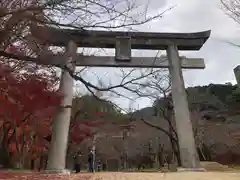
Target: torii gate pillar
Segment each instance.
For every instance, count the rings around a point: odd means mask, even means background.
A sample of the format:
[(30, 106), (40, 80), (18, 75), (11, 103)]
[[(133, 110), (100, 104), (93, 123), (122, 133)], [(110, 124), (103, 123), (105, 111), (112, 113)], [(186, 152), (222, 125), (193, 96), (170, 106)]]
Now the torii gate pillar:
[(185, 89), (182, 71), (181, 66), (181, 62), (179, 56), (178, 49), (176, 45), (170, 45), (167, 49), (167, 53), (169, 61), (169, 70), (171, 78), (172, 84), (172, 96), (174, 108), (175, 119), (177, 132), (178, 136), (180, 152), (182, 164), (183, 167), (188, 168), (199, 168), (200, 166), (199, 158), (196, 149), (195, 145), (195, 141), (190, 116), (188, 104), (186, 91)]
[[(53, 122), (52, 131), (50, 152), (49, 158), (47, 164), (47, 171), (57, 172), (61, 173), (65, 171), (66, 161), (66, 155), (68, 142), (69, 126), (70, 126), (72, 102), (73, 96), (73, 87), (74, 81), (72, 77), (70, 76), (69, 72), (63, 69), (62, 68), (62, 72), (60, 82), (59, 90), (63, 97), (62, 101), (58, 110), (55, 118)], [(73, 62), (73, 60), (76, 56), (77, 47), (75, 43), (71, 40), (66, 48), (65, 64), (67, 65), (68, 69), (69, 68), (73, 71), (75, 71), (75, 65)]]

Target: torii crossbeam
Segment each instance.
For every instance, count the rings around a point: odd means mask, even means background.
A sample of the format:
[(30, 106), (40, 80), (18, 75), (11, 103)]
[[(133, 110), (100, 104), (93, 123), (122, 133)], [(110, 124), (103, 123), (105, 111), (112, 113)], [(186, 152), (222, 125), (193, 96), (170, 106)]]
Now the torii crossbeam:
[(210, 36), (210, 31), (206, 31), (194, 33), (161, 33), (139, 32), (117, 31), (97, 31), (81, 30), (59, 29), (47, 27), (37, 26), (32, 26), (31, 29), (32, 35), (40, 40), (45, 43), (56, 46), (67, 46), (69, 41), (74, 41), (78, 47), (104, 48), (116, 48), (116, 43), (117, 39), (124, 38), (131, 38), (131, 49), (137, 49), (160, 50), (166, 50), (170, 44), (174, 44), (178, 46), (178, 50), (199, 50)]
[[(38, 27), (31, 27), (32, 36), (42, 43), (51, 46), (63, 46), (67, 47), (66, 54), (61, 57), (56, 58), (52, 57), (52, 62), (57, 63), (70, 63), (75, 71), (75, 65), (85, 66), (118, 67), (136, 67), (169, 68), (172, 82), (172, 94), (177, 131), (179, 143), (182, 166), (188, 168), (200, 168), (200, 163), (196, 150), (189, 110), (182, 72), (182, 68), (201, 69), (205, 67), (203, 59), (191, 59), (179, 57), (178, 50), (199, 50), (210, 36), (210, 31), (206, 31), (194, 33), (156, 33), (140, 32), (108, 31), (71, 30), (69, 29), (59, 29), (48, 27), (36, 26)], [(47, 169), (52, 170), (61, 170), (65, 168), (65, 159), (67, 146), (69, 121), (70, 123), (71, 108), (60, 109), (53, 126), (53, 136), (51, 144), (50, 154)], [(80, 56), (76, 54), (77, 47), (111, 48), (115, 48), (115, 57), (106, 57)], [(73, 84), (73, 80), (67, 71), (63, 71), (60, 86), (60, 91), (65, 95), (61, 106), (69, 106), (72, 102), (73, 92), (72, 88)], [(165, 58), (165, 62), (161, 61), (164, 58), (159, 58), (131, 57), (131, 49), (167, 50), (167, 58)], [(46, 57), (42, 57), (43, 62)]]
[[(99, 67), (111, 67), (132, 68), (169, 68), (169, 60), (167, 56), (153, 57), (132, 57), (130, 61), (117, 61), (115, 60), (115, 56), (84, 56), (81, 54), (77, 54), (75, 58), (74, 63), (76, 66)], [(43, 64), (57, 66), (59, 67), (64, 65), (67, 57), (65, 55), (57, 54), (55, 54), (50, 55), (43, 55), (38, 57), (39, 60), (38, 63)], [(181, 64), (181, 68), (184, 69), (204, 69), (205, 67), (204, 59), (202, 58), (187, 58), (182, 56), (181, 58), (180, 56)], [(50, 61), (48, 60), (51, 59)]]

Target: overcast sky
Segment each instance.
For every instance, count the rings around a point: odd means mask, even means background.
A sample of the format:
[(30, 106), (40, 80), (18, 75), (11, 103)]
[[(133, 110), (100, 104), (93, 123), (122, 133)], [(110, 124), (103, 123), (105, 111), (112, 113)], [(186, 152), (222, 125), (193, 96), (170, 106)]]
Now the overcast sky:
[[(204, 57), (206, 65), (206, 69), (202, 70), (189, 70), (185, 75), (185, 81), (186, 85), (191, 86), (207, 84), (212, 83), (222, 83), (229, 82), (236, 83), (234, 78), (233, 69), (236, 65), (240, 64), (240, 49), (233, 47), (223, 41), (231, 41), (240, 43), (240, 25), (236, 23), (226, 15), (224, 13), (220, 8), (220, 4), (219, 0), (165, 0), (164, 6), (178, 5), (166, 14), (161, 20), (157, 21), (151, 23), (151, 27), (148, 28), (149, 31), (155, 31), (160, 32), (164, 31), (177, 32), (191, 32), (208, 30), (212, 30), (211, 36), (204, 46), (200, 51), (196, 52), (185, 52), (182, 54), (186, 54), (189, 56)], [(151, 0), (153, 5), (155, 1), (156, 6), (152, 6), (156, 8), (159, 0)]]
[[(240, 47), (239, 49), (230, 45), (223, 41), (231, 41), (240, 44), (240, 26), (227, 16), (221, 9), (219, 0), (150, 0), (149, 12), (153, 14), (173, 5), (176, 5), (176, 7), (164, 15), (163, 19), (156, 20), (140, 27), (134, 27), (137, 29), (142, 31), (163, 32), (195, 32), (199, 31), (212, 30), (211, 37), (200, 51), (196, 52), (183, 52), (179, 53), (189, 56), (187, 57), (200, 57), (205, 59), (206, 69), (202, 70), (188, 70), (184, 72), (185, 84), (187, 86), (206, 85), (212, 83), (224, 83), (229, 82), (236, 83), (233, 71), (233, 68), (240, 64)], [(151, 101), (147, 99), (136, 100), (134, 104), (134, 108), (142, 108), (151, 105)], [(125, 108), (129, 107), (129, 102), (125, 99), (117, 99), (118, 104)], [(99, 74), (103, 70), (96, 70)], [(146, 0), (138, 0), (144, 3)]]

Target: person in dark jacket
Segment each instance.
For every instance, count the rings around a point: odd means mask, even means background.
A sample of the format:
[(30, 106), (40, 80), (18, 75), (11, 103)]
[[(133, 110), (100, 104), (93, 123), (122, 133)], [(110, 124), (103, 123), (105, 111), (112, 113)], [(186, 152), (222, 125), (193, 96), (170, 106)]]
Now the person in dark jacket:
[(94, 169), (93, 164), (93, 151), (91, 150), (88, 156), (89, 172), (94, 172), (94, 170), (93, 167)]
[(76, 173), (79, 173), (81, 169), (81, 153), (77, 153), (74, 158), (74, 169)]

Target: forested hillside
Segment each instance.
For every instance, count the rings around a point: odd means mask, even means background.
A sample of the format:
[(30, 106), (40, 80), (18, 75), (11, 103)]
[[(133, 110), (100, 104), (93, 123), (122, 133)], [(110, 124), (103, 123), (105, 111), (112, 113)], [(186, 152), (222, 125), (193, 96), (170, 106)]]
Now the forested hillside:
[[(206, 153), (211, 155), (211, 158), (226, 164), (233, 163), (240, 163), (238, 160), (240, 156), (240, 95), (238, 87), (230, 84), (211, 84), (207, 86), (200, 86), (187, 88), (187, 90), (189, 105), (197, 145), (203, 151), (207, 149)], [(153, 125), (152, 127), (161, 131), (158, 127), (160, 127), (167, 131), (169, 121), (175, 128), (175, 124), (173, 118), (173, 110), (171, 98), (171, 94), (166, 98), (162, 98), (155, 101), (153, 107), (149, 107), (139, 110), (134, 113), (135, 118), (138, 122), (143, 118), (146, 125)]]

